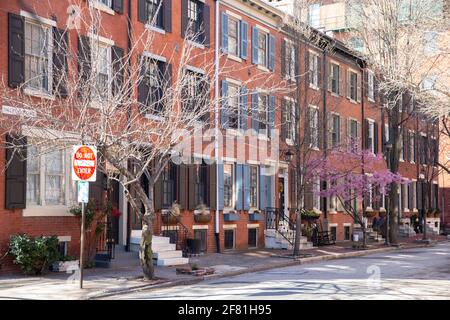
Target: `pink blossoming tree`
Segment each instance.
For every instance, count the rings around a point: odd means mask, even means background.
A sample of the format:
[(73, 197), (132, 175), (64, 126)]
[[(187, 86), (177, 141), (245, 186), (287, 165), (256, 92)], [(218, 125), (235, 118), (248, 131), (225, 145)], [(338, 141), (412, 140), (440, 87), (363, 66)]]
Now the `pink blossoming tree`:
[[(381, 155), (376, 155), (366, 150), (362, 151), (354, 150), (335, 150), (331, 151), (325, 156), (312, 160), (310, 166), (312, 169), (308, 178), (309, 183), (318, 179), (328, 182), (315, 194), (329, 199), (334, 198), (340, 203), (345, 213), (351, 216), (356, 223), (360, 224), (363, 235), (363, 247), (367, 246), (366, 233), (367, 226), (364, 222), (364, 210), (358, 204), (361, 199), (363, 204), (368, 200), (376, 201), (380, 198), (388, 194), (390, 186), (394, 183), (407, 183), (399, 174), (393, 173), (386, 168), (385, 162)], [(374, 194), (374, 190), (378, 190), (377, 195)]]

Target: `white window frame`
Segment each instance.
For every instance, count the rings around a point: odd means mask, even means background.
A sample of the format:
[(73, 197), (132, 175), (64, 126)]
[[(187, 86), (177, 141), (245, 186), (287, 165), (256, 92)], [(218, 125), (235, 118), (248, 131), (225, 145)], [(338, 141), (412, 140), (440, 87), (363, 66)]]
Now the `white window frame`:
[(235, 208), (236, 199), (235, 190), (236, 187), (235, 182), (235, 164), (231, 162), (224, 162), (224, 183), (225, 181), (225, 166), (228, 165), (231, 167), (231, 181), (232, 185), (231, 190), (231, 207), (225, 205), (225, 199), (224, 202), (224, 211), (228, 211), (236, 209)]
[[(319, 150), (319, 136), (320, 132), (319, 123), (319, 119), (320, 115), (318, 106), (309, 105), (309, 113), (310, 119), (308, 119), (309, 121), (310, 128), (309, 132), (310, 136), (310, 143), (309, 148), (317, 150)], [(314, 114), (315, 116), (313, 120), (312, 115), (311, 111), (314, 110)], [(313, 123), (317, 124), (315, 125), (317, 126), (312, 127)], [(314, 134), (315, 132), (315, 138), (314, 136), (313, 138)]]
[[(228, 31), (227, 29), (228, 37), (228, 43), (227, 54), (229, 55), (240, 59), (241, 47), (240, 49), (241, 35), (241, 25), (240, 21), (241, 19), (234, 15), (230, 14), (230, 12), (227, 12), (228, 18)], [(236, 53), (231, 53), (230, 50), (230, 31), (231, 21), (235, 21), (236, 23)]]
[[(330, 76), (329, 91), (334, 95), (339, 96), (341, 93), (341, 83), (340, 83), (342, 80), (341, 71), (341, 67), (339, 63), (332, 61), (330, 63)], [(336, 68), (338, 69), (338, 79), (335, 79), (333, 69)], [(332, 87), (333, 81), (336, 81), (336, 86), (337, 92), (333, 91), (333, 85)]]
[(415, 164), (416, 151), (415, 142), (415, 132), (411, 130), (409, 130), (409, 139), (408, 143), (409, 145), (410, 151), (409, 155), (410, 159), (407, 159), (411, 162), (409, 163)]
[[(48, 87), (46, 91), (44, 88), (35, 88), (28, 86), (25, 81), (25, 88), (24, 90), (26, 94), (34, 95), (36, 96), (53, 97), (53, 32), (52, 27), (55, 25), (47, 19), (35, 16), (27, 12), (22, 11), (21, 14), (25, 19), (25, 24), (31, 24), (39, 27), (46, 30), (48, 39), (47, 54), (47, 60), (48, 64), (47, 68), (48, 82)], [(24, 45), (25, 47), (26, 35), (24, 41)], [(24, 57), (25, 60), (26, 53)]]
[(313, 188), (313, 210), (314, 210), (321, 213), (320, 207), (321, 203), (321, 198), (320, 194), (318, 194), (320, 191), (320, 182), (321, 182), (319, 177), (317, 177), (314, 179)]
[(375, 79), (374, 74), (372, 71), (368, 71), (368, 90), (367, 94), (368, 96), (368, 100), (372, 102), (375, 102)]
[(291, 40), (284, 38), (286, 50), (285, 55), (286, 72), (285, 77), (286, 81), (287, 80), (295, 81), (296, 75), (296, 55), (294, 43)]
[(405, 156), (403, 152), (404, 137), (402, 136), (405, 134), (404, 129), (402, 132), (400, 127), (399, 125), (398, 129), (399, 134), (400, 150), (399, 160), (400, 162), (404, 162), (405, 160)]
[(309, 51), (309, 87), (313, 89), (318, 90), (319, 88), (319, 70), (318, 72), (319, 64), (319, 56), (320, 55), (315, 52), (311, 51)]
[(375, 133), (375, 121), (371, 119), (368, 119), (369, 129), (369, 138), (371, 139), (370, 152), (375, 153), (375, 138), (376, 140)]
[(286, 133), (286, 143), (290, 145), (293, 145), (296, 138), (295, 135), (296, 130), (295, 130), (297, 125), (295, 116), (296, 112), (296, 101), (291, 98), (287, 97), (285, 97), (285, 102), (288, 107), (286, 111), (288, 111), (286, 115), (289, 115), (289, 119), (286, 119), (286, 124), (287, 128)]
[[(349, 87), (348, 88), (349, 92), (348, 93), (348, 98), (351, 102), (356, 103), (358, 103), (359, 97), (358, 83), (359, 83), (358, 79), (359, 77), (358, 72), (354, 71), (356, 70), (349, 69), (347, 75), (348, 73), (348, 80), (347, 82)], [(355, 96), (353, 99), (352, 94), (352, 89), (351, 91), (352, 86), (351, 82), (352, 76), (352, 74), (356, 75), (355, 92)]]
[(310, 4), (308, 10), (308, 24), (314, 28), (319, 28), (320, 26), (320, 14), (321, 8), (320, 3), (313, 3), (315, 4)]
[[(257, 45), (258, 49), (258, 66), (268, 71), (269, 51), (268, 49), (269, 45), (269, 34), (268, 30), (262, 28), (258, 26), (257, 26), (259, 30), (258, 31), (258, 41)], [(264, 49), (260, 48), (260, 44), (259, 44), (261, 36), (265, 38), (265, 47)], [(260, 52), (264, 50), (264, 56), (265, 58), (263, 62), (261, 58), (260, 60)]]
[[(256, 168), (256, 206), (250, 206), (250, 211), (254, 211), (258, 209), (259, 207), (259, 200), (260, 202), (259, 195), (260, 190), (259, 171), (259, 165), (249, 164), (249, 170), (250, 180), (251, 178), (251, 171), (252, 167), (255, 168)], [(251, 189), (250, 190), (251, 192)]]

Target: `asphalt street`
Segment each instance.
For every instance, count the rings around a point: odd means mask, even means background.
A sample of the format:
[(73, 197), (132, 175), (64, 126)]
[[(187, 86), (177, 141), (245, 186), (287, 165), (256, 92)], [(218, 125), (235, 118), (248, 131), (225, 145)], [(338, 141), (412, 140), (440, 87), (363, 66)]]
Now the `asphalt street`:
[(450, 242), (445, 242), (433, 247), (414, 249), (410, 249), (387, 253), (375, 254), (362, 257), (329, 261), (306, 265), (282, 268), (201, 282), (195, 285), (181, 286), (156, 290), (148, 290), (112, 296), (106, 299), (193, 299), (198, 300), (221, 299), (227, 300), (246, 299), (385, 299), (445, 299), (450, 300)]

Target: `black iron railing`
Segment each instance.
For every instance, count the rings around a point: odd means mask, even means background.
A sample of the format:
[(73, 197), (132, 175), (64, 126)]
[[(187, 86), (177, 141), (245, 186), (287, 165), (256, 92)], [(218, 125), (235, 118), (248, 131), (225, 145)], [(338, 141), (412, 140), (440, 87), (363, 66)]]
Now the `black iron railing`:
[(187, 241), (189, 234), (189, 230), (181, 221), (180, 216), (174, 215), (170, 210), (161, 214), (162, 235), (169, 238), (171, 243), (176, 244), (176, 249), (181, 250), (186, 254), (187, 245)]

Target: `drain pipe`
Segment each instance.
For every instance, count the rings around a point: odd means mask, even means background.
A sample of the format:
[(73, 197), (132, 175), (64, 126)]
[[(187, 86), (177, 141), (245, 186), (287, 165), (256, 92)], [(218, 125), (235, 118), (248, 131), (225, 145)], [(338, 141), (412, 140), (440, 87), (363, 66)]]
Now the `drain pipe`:
[[(218, 182), (219, 166), (219, 143), (218, 139), (219, 135), (219, 84), (219, 15), (219, 7), (220, 1), (216, 0), (215, 3), (215, 119), (215, 138), (214, 147), (215, 151), (216, 171), (216, 180)], [(220, 227), (219, 204), (219, 187), (216, 181), (216, 202), (215, 223), (215, 236), (217, 253), (220, 253)]]

